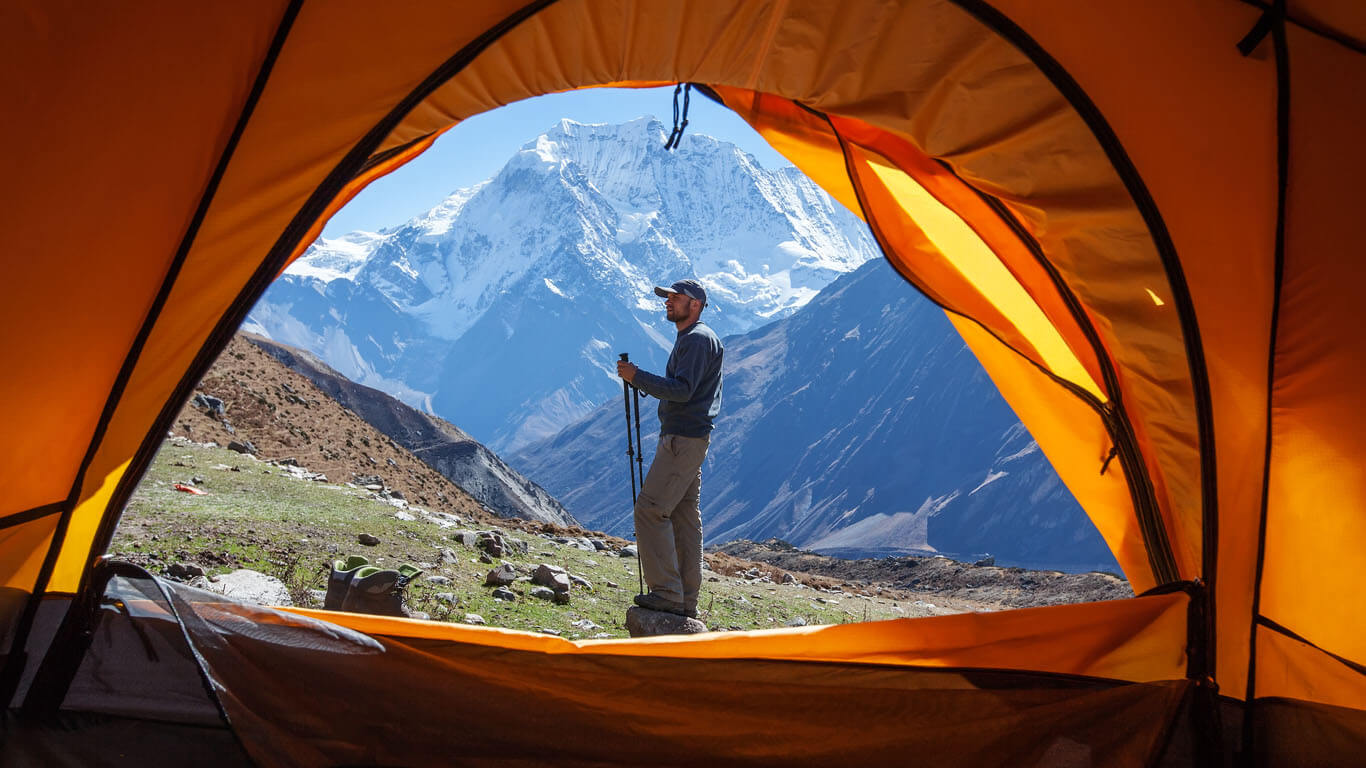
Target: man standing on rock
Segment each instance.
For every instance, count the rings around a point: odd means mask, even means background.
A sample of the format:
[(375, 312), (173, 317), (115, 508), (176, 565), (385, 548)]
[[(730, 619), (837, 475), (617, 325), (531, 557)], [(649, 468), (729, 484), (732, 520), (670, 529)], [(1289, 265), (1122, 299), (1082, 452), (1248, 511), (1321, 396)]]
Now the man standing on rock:
[(656, 287), (653, 291), (665, 300), (666, 318), (677, 326), (676, 340), (663, 377), (643, 371), (630, 362), (617, 362), (618, 375), (645, 393), (659, 399), (660, 441), (634, 508), (635, 525), (642, 573), (649, 592), (635, 597), (634, 602), (643, 608), (694, 617), (701, 583), (702, 531), (699, 506), (701, 471), (713, 423), (720, 410), (723, 348), (718, 336), (699, 319), (707, 300), (704, 288), (695, 280), (680, 280), (668, 288)]

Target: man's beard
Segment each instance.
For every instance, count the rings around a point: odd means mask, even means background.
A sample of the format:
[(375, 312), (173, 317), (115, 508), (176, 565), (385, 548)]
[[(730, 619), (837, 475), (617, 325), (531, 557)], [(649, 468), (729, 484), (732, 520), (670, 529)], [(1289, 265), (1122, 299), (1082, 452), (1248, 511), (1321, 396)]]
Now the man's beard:
[(677, 311), (671, 308), (666, 307), (666, 319), (671, 322), (677, 322), (685, 318), (688, 315), (680, 310)]

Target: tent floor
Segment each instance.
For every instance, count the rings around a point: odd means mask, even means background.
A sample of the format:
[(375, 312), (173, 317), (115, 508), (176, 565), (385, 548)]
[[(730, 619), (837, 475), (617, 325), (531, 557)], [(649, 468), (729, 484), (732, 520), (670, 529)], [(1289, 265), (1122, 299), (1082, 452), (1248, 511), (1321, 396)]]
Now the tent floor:
[(56, 717), (38, 720), (18, 716), (15, 711), (6, 711), (0, 721), (0, 764), (12, 768), (55, 768), (62, 767), (150, 765), (165, 766), (194, 766), (198, 768), (235, 768), (254, 765), (228, 729), (169, 723), (82, 712), (61, 712)]

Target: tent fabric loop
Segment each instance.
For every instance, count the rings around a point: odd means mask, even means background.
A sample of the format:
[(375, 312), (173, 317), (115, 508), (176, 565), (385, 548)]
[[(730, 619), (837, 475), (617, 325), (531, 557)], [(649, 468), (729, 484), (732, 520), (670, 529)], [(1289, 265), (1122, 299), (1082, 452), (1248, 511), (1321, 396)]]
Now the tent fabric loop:
[[(678, 83), (675, 88), (673, 96), (673, 128), (664, 146), (667, 151), (678, 147), (685, 129), (688, 124), (688, 115), (692, 83)], [(681, 91), (683, 98), (680, 123), (680, 116), (679, 99)]]
[(1118, 452), (1118, 445), (1112, 442), (1111, 448), (1101, 466), (1099, 473), (1100, 475), (1104, 475), (1110, 464), (1116, 456)]

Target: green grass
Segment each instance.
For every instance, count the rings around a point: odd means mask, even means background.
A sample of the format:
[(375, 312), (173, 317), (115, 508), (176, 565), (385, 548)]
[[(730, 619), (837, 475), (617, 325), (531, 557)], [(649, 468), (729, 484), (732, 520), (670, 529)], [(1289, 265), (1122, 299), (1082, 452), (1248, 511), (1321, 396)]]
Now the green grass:
[[(426, 572), (408, 589), (407, 606), (436, 620), (463, 621), (467, 612), (481, 615), (489, 625), (532, 631), (554, 630), (564, 637), (625, 636), (624, 615), (637, 589), (637, 563), (608, 551), (588, 552), (513, 528), (505, 529), (471, 521), (446, 529), (410, 510), (419, 519), (406, 522), (395, 515), (399, 510), (360, 488), (290, 478), (283, 470), (224, 449), (167, 441), (127, 507), (109, 552), (158, 574), (176, 562), (197, 563), (212, 576), (247, 567), (279, 578), (286, 583), (297, 606), (322, 607), (311, 591), (325, 589), (328, 564), (348, 554), (362, 554), (381, 567), (413, 562)], [(808, 588), (746, 581), (705, 571), (699, 616), (712, 630), (780, 628), (798, 616), (811, 625), (905, 617), (918, 612), (905, 602), (899, 611), (890, 601), (820, 593)], [(529, 552), (502, 557), (525, 575), (539, 563), (557, 565), (592, 582), (592, 590), (574, 586), (569, 604), (561, 605), (530, 597), (530, 582), (521, 579), (510, 588), (520, 595), (515, 602), (496, 601), (483, 579), (493, 566), (479, 561), (480, 552), (452, 540), (451, 533), (461, 530), (496, 530), (529, 543)], [(199, 496), (173, 490), (171, 485), (197, 478), (208, 495)], [(378, 546), (361, 546), (356, 539), (363, 532), (380, 538)], [(587, 631), (572, 624), (584, 618), (599, 626)], [(426, 579), (443, 575), (452, 583), (439, 586)], [(438, 598), (447, 592), (454, 600)]]

